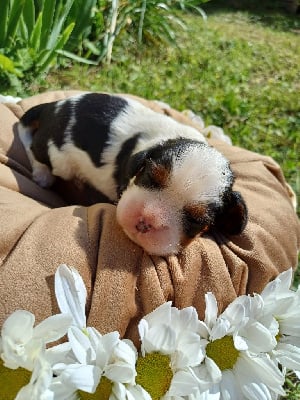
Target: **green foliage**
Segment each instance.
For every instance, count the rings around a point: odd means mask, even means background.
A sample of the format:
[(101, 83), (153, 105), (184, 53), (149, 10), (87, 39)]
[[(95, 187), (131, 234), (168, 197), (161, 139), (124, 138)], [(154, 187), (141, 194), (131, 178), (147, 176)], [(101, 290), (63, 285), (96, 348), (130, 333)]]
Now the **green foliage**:
[(65, 22), (74, 0), (67, 0), (63, 3), (56, 0), (45, 0), (39, 2), (40, 11), (33, 0), (2, 0), (3, 11), (0, 15), (0, 82), (4, 83), (8, 86), (17, 84), (19, 78), (31, 79), (50, 69), (57, 57), (57, 52), (63, 48), (67, 42), (75, 25), (73, 21), (66, 25)]
[(176, 29), (185, 27), (183, 21), (175, 14), (174, 9), (189, 10), (196, 11), (204, 15), (198, 5), (202, 1), (188, 0), (167, 1), (149, 0), (89, 0), (2, 0), (2, 12), (0, 16), (0, 84), (5, 87), (21, 87), (21, 80), (26, 82), (31, 80), (58, 64), (64, 65), (63, 59), (57, 56), (63, 56), (88, 64), (98, 64), (104, 60), (110, 63), (115, 42), (124, 31), (129, 32), (139, 45), (143, 42), (152, 43), (158, 43), (162, 41), (169, 41), (176, 42)]
[(287, 400), (299, 400), (300, 398), (300, 382), (299, 380), (293, 372), (288, 372), (286, 375), (285, 386), (284, 388), (286, 392), (286, 396), (284, 398)]
[(177, 30), (181, 30), (185, 28), (184, 21), (176, 15), (176, 9), (189, 10), (200, 13), (204, 17), (205, 15), (202, 9), (199, 8), (199, 4), (208, 0), (168, 0), (164, 1), (156, 0), (114, 0), (108, 1), (102, 0), (98, 0), (95, 7), (90, 29), (83, 38), (81, 50), (81, 55), (86, 58), (95, 60), (97, 64), (102, 61), (107, 61), (109, 64), (112, 58), (113, 46), (121, 42), (124, 32), (131, 34), (131, 40), (135, 42), (139, 47), (142, 43), (153, 44), (164, 42), (176, 44)]

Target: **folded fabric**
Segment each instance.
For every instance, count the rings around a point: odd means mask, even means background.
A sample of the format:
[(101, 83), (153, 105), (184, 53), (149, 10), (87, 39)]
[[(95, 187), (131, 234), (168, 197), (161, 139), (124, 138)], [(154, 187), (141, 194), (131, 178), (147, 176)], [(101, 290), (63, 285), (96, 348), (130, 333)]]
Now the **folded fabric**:
[[(73, 91), (58, 91), (40, 94), (23, 100), (16, 104), (0, 104), (0, 326), (8, 315), (17, 309), (25, 309), (34, 313), (38, 321), (59, 311), (54, 294), (54, 274), (59, 264), (64, 263), (77, 269), (83, 278), (88, 291), (87, 313), (89, 326), (93, 326), (103, 333), (116, 330), (123, 336), (133, 339), (137, 344), (137, 324), (140, 318), (164, 302), (170, 300), (179, 308), (191, 305), (196, 307), (200, 318), (204, 317), (204, 294), (211, 291), (215, 294), (221, 312), (236, 296), (246, 293), (260, 292), (269, 281), (273, 279), (282, 271), (297, 265), (297, 253), (300, 243), (300, 225), (292, 204), (289, 188), (277, 163), (270, 158), (217, 140), (210, 140), (210, 144), (215, 147), (229, 159), (236, 178), (234, 188), (242, 193), (248, 207), (249, 221), (242, 235), (227, 237), (217, 234), (196, 238), (180, 255), (165, 257), (150, 256), (128, 239), (116, 222), (114, 205), (106, 203), (90, 187), (74, 182), (59, 181), (51, 190), (43, 189), (31, 180), (31, 168), (24, 149), (16, 132), (16, 124), (23, 113), (34, 105), (66, 98), (79, 92)], [(136, 98), (146, 105), (179, 121), (200, 128), (188, 115), (172, 109), (162, 103)]]

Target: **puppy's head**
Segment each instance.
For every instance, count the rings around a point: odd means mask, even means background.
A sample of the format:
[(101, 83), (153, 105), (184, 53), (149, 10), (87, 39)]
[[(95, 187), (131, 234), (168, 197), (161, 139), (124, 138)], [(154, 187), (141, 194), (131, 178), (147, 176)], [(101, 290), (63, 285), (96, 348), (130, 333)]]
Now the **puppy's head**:
[(246, 206), (240, 194), (232, 190), (233, 180), (233, 175), (228, 162), (220, 153), (207, 144), (187, 139), (181, 138), (166, 141), (147, 150), (134, 154), (130, 159), (128, 172), (130, 179), (128, 186), (121, 195), (117, 208), (117, 220), (127, 235), (150, 254), (161, 255), (167, 255), (177, 253), (196, 236), (213, 229), (217, 229), (226, 234), (240, 234), (246, 224), (247, 216)]

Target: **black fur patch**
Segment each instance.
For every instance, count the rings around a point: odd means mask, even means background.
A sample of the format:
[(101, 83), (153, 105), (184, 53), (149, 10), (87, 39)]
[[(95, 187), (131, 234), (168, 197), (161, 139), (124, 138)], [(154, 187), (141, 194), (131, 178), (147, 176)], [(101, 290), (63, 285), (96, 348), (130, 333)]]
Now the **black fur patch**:
[(126, 100), (120, 97), (112, 96), (105, 94), (90, 93), (83, 96), (75, 106), (76, 123), (72, 131), (72, 139), (77, 147), (87, 152), (95, 165), (95, 166), (99, 167), (101, 166), (100, 157), (107, 144), (109, 137), (111, 123), (126, 106), (128, 104)]
[(37, 117), (38, 125), (38, 129), (39, 134), (35, 135), (33, 131), (33, 139), (31, 148), (37, 160), (41, 162), (46, 164), (51, 167), (48, 152), (48, 143), (51, 138), (57, 147), (61, 147), (64, 142), (64, 131), (66, 128), (70, 115), (70, 111), (68, 106), (64, 104), (64, 110), (60, 110), (57, 116), (54, 114), (55, 110), (55, 103), (48, 103), (40, 105), (40, 114), (38, 119)]
[(117, 189), (118, 196), (119, 198), (123, 191), (127, 186), (131, 177), (129, 170), (129, 161), (132, 153), (136, 145), (139, 138), (140, 134), (137, 134), (132, 137), (124, 142), (117, 156), (115, 161), (115, 165), (114, 178), (117, 184)]

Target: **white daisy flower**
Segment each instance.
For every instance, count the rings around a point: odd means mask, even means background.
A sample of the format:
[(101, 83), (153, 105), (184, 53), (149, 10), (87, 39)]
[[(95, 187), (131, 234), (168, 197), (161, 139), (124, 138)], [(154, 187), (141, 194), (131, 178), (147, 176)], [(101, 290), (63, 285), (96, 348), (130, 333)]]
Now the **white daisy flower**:
[(277, 342), (276, 346), (271, 353), (272, 357), (283, 366), (292, 370), (300, 370), (300, 287), (297, 291), (291, 290), (292, 280), (293, 277), (292, 268), (279, 274), (277, 278), (268, 284), (264, 289), (261, 294), (264, 304), (263, 312), (260, 321), (265, 324), (268, 329), (272, 330)]
[(6, 319), (2, 327), (1, 334), (1, 357), (4, 363), (7, 368), (15, 369), (21, 367), (31, 371), (33, 370), (35, 360), (47, 343), (55, 341), (59, 339), (66, 334), (68, 328), (71, 322), (71, 317), (68, 315), (60, 314), (49, 317), (34, 327), (35, 317), (32, 313), (22, 310), (17, 310)]
[(192, 306), (181, 310), (171, 306), (171, 301), (162, 305), (141, 320), (138, 327), (141, 341), (141, 356), (138, 357), (137, 366), (137, 376), (136, 381), (145, 389), (149, 392), (153, 399), (179, 399), (184, 396), (187, 396), (195, 392), (199, 387), (199, 381), (195, 376), (192, 368), (199, 364), (203, 360), (204, 356), (203, 348), (206, 341), (202, 341), (198, 333), (200, 326), (196, 311)]
[(93, 393), (96, 397), (104, 392), (109, 392), (110, 399), (114, 399), (118, 392), (118, 400), (135, 399), (149, 399), (148, 394), (135, 384), (135, 378), (136, 374), (135, 365), (137, 356), (137, 352), (133, 345), (130, 341), (120, 340), (118, 332), (109, 333), (103, 336), (93, 328), (86, 328), (86, 333), (76, 327), (71, 327), (68, 334), (74, 359), (72, 364), (61, 363), (54, 365), (53, 369), (57, 377), (52, 388), (56, 395), (57, 400), (65, 398), (66, 394), (70, 396), (74, 395), (78, 391), (79, 398), (85, 398), (85, 393)]
[(94, 328), (86, 326), (85, 306), (86, 302), (86, 289), (83, 281), (76, 269), (61, 265), (58, 269), (55, 276), (55, 290), (57, 301), (61, 311), (71, 313), (74, 322), (68, 331), (68, 336), (70, 348), (57, 349), (60, 354), (56, 354), (56, 349), (52, 350), (51, 358), (58, 360), (64, 353), (64, 362), (59, 362), (52, 366), (57, 377), (52, 387), (56, 395), (56, 399), (63, 399), (66, 395), (71, 396), (77, 391), (78, 396), (84, 397), (86, 393), (101, 394), (104, 390), (112, 400), (117, 393), (120, 400), (148, 399), (149, 395), (135, 383), (136, 371), (135, 367), (137, 356), (137, 351), (130, 340), (121, 340), (117, 331), (102, 335)]
[(282, 387), (284, 380), (284, 376), (275, 364), (266, 353), (276, 345), (273, 335), (261, 323), (256, 320), (256, 316), (260, 315), (263, 304), (262, 299), (258, 296), (241, 296), (231, 303), (221, 315), (217, 317), (217, 303), (213, 294), (209, 293), (205, 296), (206, 308), (205, 320), (201, 325), (200, 334), (208, 340), (205, 350), (206, 356), (202, 364), (194, 368), (194, 372), (201, 382), (209, 377), (217, 382), (209, 388), (208, 398), (219, 393), (221, 400), (233, 399), (264, 400), (275, 399), (279, 395), (285, 395)]
[(71, 317), (67, 315), (56, 315), (48, 318), (44, 321), (34, 327), (35, 318), (33, 314), (29, 312), (21, 310), (17, 310), (7, 318), (3, 325), (1, 332), (0, 345), (0, 378), (1, 394), (7, 399), (26, 400), (30, 398), (32, 400), (52, 400), (53, 396), (49, 388), (53, 375), (51, 367), (46, 355), (46, 344), (57, 340), (64, 336), (71, 322)]

